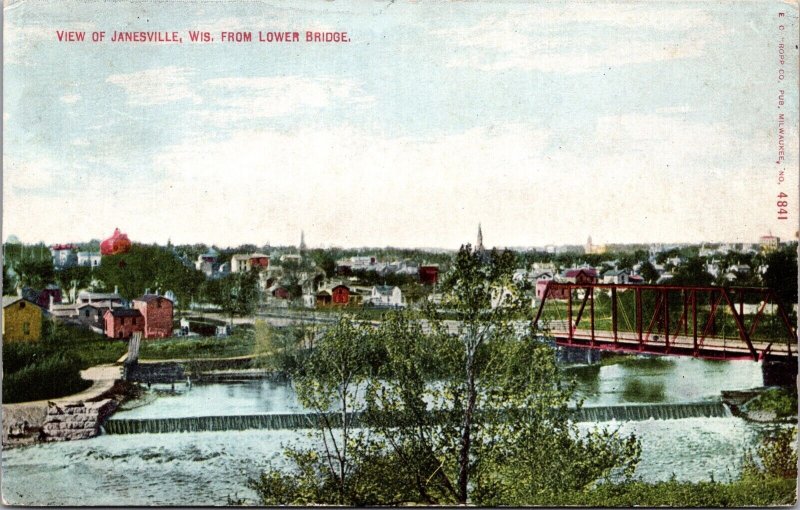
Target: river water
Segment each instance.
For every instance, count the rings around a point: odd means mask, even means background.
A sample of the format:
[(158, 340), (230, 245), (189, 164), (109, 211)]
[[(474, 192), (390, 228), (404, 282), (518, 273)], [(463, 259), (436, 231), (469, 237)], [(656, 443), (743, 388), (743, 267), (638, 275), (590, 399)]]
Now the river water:
[[(245, 487), (245, 480), (267, 467), (284, 467), (282, 448), (288, 444), (314, 445), (310, 431), (270, 430), (110, 435), (83, 441), (45, 444), (4, 451), (2, 487), (5, 503), (33, 505), (224, 505), (229, 497), (255, 500), (255, 495)], [(769, 426), (753, 425), (734, 417), (710, 418), (699, 417), (686, 419), (588, 423), (578, 424), (583, 432), (597, 426), (617, 428), (623, 433), (635, 433), (641, 440), (643, 451), (637, 475), (647, 481), (665, 480), (674, 475), (678, 480), (726, 480), (737, 477), (744, 449), (755, 444)], [(720, 390), (749, 389), (761, 385), (760, 365), (752, 362), (713, 362), (684, 358), (656, 361), (643, 358), (620, 364), (574, 369), (585, 406), (606, 406), (624, 404), (718, 401)], [(302, 410), (288, 384), (262, 380), (248, 382), (186, 386), (178, 385), (179, 395), (158, 397), (151, 403), (115, 414), (115, 418), (149, 418), (297, 412)]]

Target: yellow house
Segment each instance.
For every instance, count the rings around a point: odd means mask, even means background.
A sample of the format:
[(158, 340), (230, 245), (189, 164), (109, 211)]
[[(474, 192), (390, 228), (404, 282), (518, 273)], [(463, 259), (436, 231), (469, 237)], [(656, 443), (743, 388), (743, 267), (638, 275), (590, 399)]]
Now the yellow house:
[(19, 297), (13, 296), (3, 296), (3, 309), (2, 332), (3, 341), (32, 340), (39, 340), (41, 335), (43, 312), (41, 308), (36, 304)]

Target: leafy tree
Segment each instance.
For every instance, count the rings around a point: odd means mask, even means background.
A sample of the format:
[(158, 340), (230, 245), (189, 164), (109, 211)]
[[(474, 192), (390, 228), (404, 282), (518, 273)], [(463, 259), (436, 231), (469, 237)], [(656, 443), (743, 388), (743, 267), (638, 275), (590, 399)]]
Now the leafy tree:
[(691, 257), (675, 269), (673, 278), (670, 283), (678, 285), (710, 286), (713, 282), (713, 276), (706, 271), (705, 267), (705, 263), (703, 259), (699, 257)]
[(367, 459), (377, 451), (364, 432), (355, 428), (355, 413), (363, 409), (363, 400), (359, 398), (367, 381), (370, 358), (371, 334), (369, 325), (357, 324), (342, 317), (333, 327), (327, 330), (308, 358), (303, 375), (295, 374), (295, 384), (299, 401), (316, 414), (322, 449), (288, 448), (287, 455), (295, 467), (294, 473), (288, 475), (279, 470), (268, 470), (258, 478), (249, 480), (248, 485), (259, 493), (262, 503), (267, 505), (288, 504), (330, 503), (344, 505), (376, 504), (369, 496), (370, 490), (364, 490), (365, 473), (369, 481), (365, 483), (375, 491), (380, 484), (371, 474)]
[(232, 319), (235, 316), (245, 316), (253, 313), (258, 303), (259, 297), (258, 280), (259, 276), (256, 270), (233, 273), (219, 280), (218, 285), (214, 286), (217, 294), (211, 296), (212, 302), (220, 306), (224, 312), (228, 314)]
[(169, 290), (174, 292), (180, 303), (188, 304), (192, 296), (197, 293), (204, 278), (201, 273), (184, 265), (181, 261), (171, 250), (155, 245), (134, 244), (128, 253), (102, 256), (100, 265), (95, 273), (96, 278), (103, 282), (105, 290), (109, 291), (116, 288), (125, 299), (133, 299), (143, 294), (146, 290), (163, 293)]
[(73, 267), (63, 268), (55, 273), (55, 280), (62, 290), (66, 291), (71, 288), (81, 289), (87, 287), (91, 282), (92, 271), (91, 268), (83, 266), (75, 266)]
[(651, 284), (656, 282), (659, 278), (659, 274), (658, 272), (650, 261), (646, 261), (642, 263), (639, 271), (645, 282)]
[(783, 303), (790, 304), (798, 302), (797, 283), (798, 274), (797, 259), (797, 252), (793, 249), (784, 249), (772, 252), (766, 255), (765, 262), (768, 267), (763, 277), (764, 284), (774, 290)]
[[(622, 439), (612, 432), (599, 431), (582, 438), (569, 420), (569, 404), (575, 386), (563, 384), (552, 350), (528, 331), (520, 332), (519, 314), (528, 311), (510, 280), (515, 261), (509, 252), (492, 252), (488, 260), (466, 246), (457, 255), (452, 272), (444, 279), (445, 305), (458, 319), (447, 326), (458, 330), (454, 335), (446, 333), (445, 323), (428, 310), (424, 321), (408, 319), (407, 312), (391, 315), (378, 327), (388, 354), (381, 383), (373, 384), (369, 397), (371, 404), (368, 422), (384, 437), (415, 481), (416, 502), (431, 504), (525, 505), (544, 504), (558, 491), (579, 489), (609, 475), (615, 468), (631, 475), (640, 454), (635, 438)], [(497, 297), (501, 289), (508, 298), (498, 306)], [(423, 333), (423, 322), (431, 332)]]
[(55, 280), (55, 273), (52, 261), (49, 259), (26, 259), (19, 261), (16, 265), (16, 271), (19, 276), (19, 282), (24, 286), (28, 286), (37, 289), (41, 289)]

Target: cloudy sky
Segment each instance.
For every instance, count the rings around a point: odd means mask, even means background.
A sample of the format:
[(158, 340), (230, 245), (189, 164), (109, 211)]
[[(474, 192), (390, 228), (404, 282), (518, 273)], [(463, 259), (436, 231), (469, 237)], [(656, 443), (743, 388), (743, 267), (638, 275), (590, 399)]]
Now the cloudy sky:
[[(780, 2), (486, 2), (289, 2), (5, 1), (3, 237), (14, 234), (26, 242), (80, 241), (108, 236), (117, 225), (139, 242), (295, 244), (302, 228), (310, 246), (419, 246), (452, 248), (473, 239), (479, 221), (488, 245), (581, 244), (591, 235), (595, 243), (639, 242), (755, 241), (766, 232), (792, 239), (797, 229), (797, 8)], [(261, 31), (347, 31), (352, 42), (341, 44), (222, 43), (220, 31)], [(113, 31), (179, 31), (183, 44), (114, 43), (107, 40)], [(56, 30), (106, 31), (105, 42), (58, 42)], [(776, 166), (778, 111), (787, 112), (787, 167)], [(789, 194), (789, 221), (777, 221), (776, 196), (781, 189)], [(777, 81), (780, 36), (788, 36), (784, 86)], [(214, 43), (189, 43), (187, 30), (210, 30)], [(778, 110), (778, 90), (786, 88), (785, 106)], [(784, 185), (777, 185), (779, 168), (786, 168)]]

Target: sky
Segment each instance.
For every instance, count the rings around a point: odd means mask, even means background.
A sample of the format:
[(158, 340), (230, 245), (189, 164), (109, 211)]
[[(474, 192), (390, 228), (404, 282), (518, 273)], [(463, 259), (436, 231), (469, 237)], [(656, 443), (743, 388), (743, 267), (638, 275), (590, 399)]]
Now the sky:
[[(478, 2), (278, 1), (198, 2), (6, 0), (4, 14), (3, 181), (3, 239), (13, 234), (24, 242), (71, 242), (107, 237), (118, 226), (135, 242), (296, 245), (303, 229), (308, 246), (379, 246), (455, 248), (473, 240), (480, 222), (487, 246), (532, 246), (593, 243), (754, 242), (767, 233), (793, 240), (798, 229), (797, 5), (774, 2)], [(347, 31), (348, 43), (224, 43), (220, 32), (299, 31)], [(178, 31), (181, 44), (109, 42), (113, 31)], [(58, 42), (59, 30), (107, 32), (103, 42)], [(786, 164), (777, 166), (779, 112), (786, 115)], [(777, 194), (788, 193), (789, 220), (777, 221)], [(190, 43), (188, 30), (210, 31), (214, 43)], [(779, 64), (778, 42), (786, 38), (784, 65)], [(784, 106), (777, 107), (780, 89), (785, 89)]]

